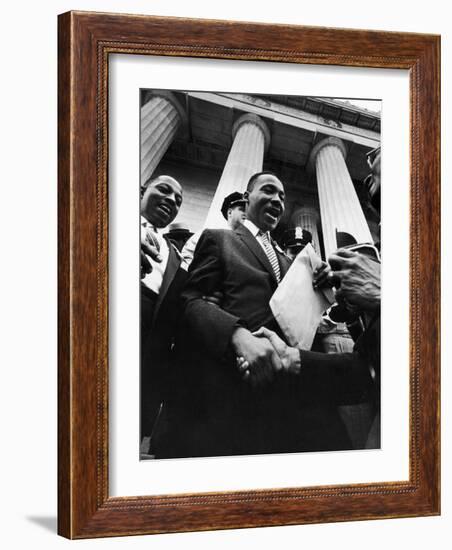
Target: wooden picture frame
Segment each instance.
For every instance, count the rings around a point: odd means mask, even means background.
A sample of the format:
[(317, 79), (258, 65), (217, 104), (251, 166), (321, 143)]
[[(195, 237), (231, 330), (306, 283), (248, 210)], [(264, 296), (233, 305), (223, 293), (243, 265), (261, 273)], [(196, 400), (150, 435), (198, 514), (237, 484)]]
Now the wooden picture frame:
[[(59, 224), (58, 261), (59, 314), (58, 319), (58, 393), (59, 407), (58, 533), (69, 538), (79, 538), (250, 527), (433, 515), (440, 514), (440, 274), (440, 37), (431, 35), (352, 30), (80, 12), (70, 12), (59, 16), (58, 191)], [(129, 54), (251, 60), (359, 67), (408, 69), (410, 74), (410, 421), (409, 481), (213, 493), (133, 497), (109, 497), (108, 485), (108, 105), (107, 101), (109, 54)]]

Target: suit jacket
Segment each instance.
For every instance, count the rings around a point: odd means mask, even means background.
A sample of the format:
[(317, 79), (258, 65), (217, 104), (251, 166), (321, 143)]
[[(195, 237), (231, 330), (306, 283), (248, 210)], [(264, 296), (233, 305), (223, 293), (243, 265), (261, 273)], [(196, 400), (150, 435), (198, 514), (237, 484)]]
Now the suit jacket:
[[(172, 386), (174, 391), (171, 401), (171, 436), (159, 456), (205, 456), (338, 449), (350, 448), (350, 442), (334, 405), (329, 402), (329, 396), (321, 400), (308, 389), (302, 389), (306, 378), (294, 380), (290, 375), (280, 375), (270, 386), (254, 389), (240, 378), (230, 344), (233, 332), (240, 325), (252, 331), (264, 326), (280, 332), (269, 306), (270, 298), (277, 287), (277, 280), (266, 254), (256, 239), (247, 228), (241, 226), (236, 230), (206, 230), (199, 240), (185, 289), (182, 294), (184, 305), (184, 331), (176, 346), (179, 358)], [(202, 298), (220, 290), (224, 296), (221, 307), (211, 304)], [(282, 278), (290, 266), (290, 260), (276, 248)], [(329, 393), (318, 378), (312, 382), (320, 387), (324, 396)]]
[[(205, 230), (198, 243), (187, 284), (183, 294), (185, 306), (185, 316), (199, 342), (206, 346), (212, 356), (218, 359), (223, 358), (229, 344), (233, 330), (239, 324), (253, 331), (264, 325), (278, 330), (269, 306), (269, 300), (279, 284), (265, 252), (250, 231), (245, 226), (240, 226), (235, 231), (225, 230)], [(279, 262), (282, 279), (290, 266), (290, 260), (276, 245), (275, 250)], [(217, 290), (221, 290), (223, 296), (221, 308), (213, 307), (201, 297), (213, 294)]]
[(151, 435), (155, 428), (167, 390), (168, 378), (168, 372), (170, 367), (171, 353), (174, 342), (178, 321), (181, 315), (181, 309), (180, 294), (187, 276), (186, 271), (181, 268), (181, 258), (179, 253), (172, 243), (168, 242), (169, 250), (168, 260), (159, 294), (154, 296), (142, 283), (141, 288), (141, 401), (141, 436)]

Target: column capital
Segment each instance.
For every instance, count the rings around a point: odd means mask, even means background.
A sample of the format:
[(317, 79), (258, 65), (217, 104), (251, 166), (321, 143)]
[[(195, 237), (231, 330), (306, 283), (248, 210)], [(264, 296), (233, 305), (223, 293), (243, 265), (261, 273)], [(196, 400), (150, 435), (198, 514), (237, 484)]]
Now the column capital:
[(163, 98), (169, 102), (175, 108), (179, 115), (181, 120), (182, 126), (185, 128), (188, 124), (188, 118), (186, 112), (184, 108), (176, 97), (171, 91), (165, 90), (148, 90), (145, 95), (145, 99), (142, 106), (149, 102), (151, 98), (158, 97)]
[(252, 113), (244, 114), (237, 119), (233, 125), (232, 131), (232, 135), (233, 141), (240, 127), (244, 124), (252, 124), (258, 127), (262, 131), (264, 138), (264, 151), (267, 151), (270, 144), (271, 136), (270, 131), (267, 125), (263, 119), (257, 115)]
[(311, 151), (308, 162), (308, 170), (311, 172), (315, 172), (316, 163), (315, 165), (317, 156), (321, 150), (325, 147), (329, 146), (333, 146), (337, 147), (341, 151), (344, 158), (345, 159), (347, 155), (347, 150), (345, 145), (343, 141), (336, 137), (331, 136), (323, 139), (315, 145)]
[(293, 209), (292, 211), (291, 218), (290, 217), (291, 221), (298, 215), (303, 214), (309, 215), (310, 216), (318, 222), (320, 219), (319, 213), (315, 207), (313, 206), (307, 206), (296, 204)]

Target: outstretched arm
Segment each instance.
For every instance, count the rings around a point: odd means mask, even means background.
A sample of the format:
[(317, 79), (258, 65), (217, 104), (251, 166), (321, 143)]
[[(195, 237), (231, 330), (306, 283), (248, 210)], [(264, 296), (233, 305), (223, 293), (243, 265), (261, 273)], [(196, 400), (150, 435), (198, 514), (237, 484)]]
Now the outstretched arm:
[[(223, 283), (225, 274), (222, 262), (221, 239), (221, 233), (216, 233), (206, 230), (201, 236), (197, 246), (195, 255), (189, 271), (189, 278), (183, 294), (183, 298), (185, 305), (185, 318), (200, 347), (212, 356), (219, 360), (224, 359), (228, 352), (234, 357), (242, 357), (248, 364), (248, 374), (247, 381), (256, 386), (271, 382), (275, 371), (280, 369), (281, 363), (278, 355), (269, 341), (255, 337), (246, 327), (244, 322), (236, 316), (229, 313), (213, 302), (209, 297), (223, 291)], [(232, 364), (237, 367), (234, 360)]]
[(365, 358), (359, 352), (330, 354), (300, 350), (289, 346), (274, 332), (263, 327), (253, 334), (259, 337), (268, 339), (271, 343), (281, 359), (282, 371), (296, 376), (299, 382), (304, 389), (312, 383), (320, 384), (325, 390), (325, 394), (329, 395), (332, 402), (341, 403), (353, 403), (360, 402), (369, 389), (371, 381), (369, 366)]

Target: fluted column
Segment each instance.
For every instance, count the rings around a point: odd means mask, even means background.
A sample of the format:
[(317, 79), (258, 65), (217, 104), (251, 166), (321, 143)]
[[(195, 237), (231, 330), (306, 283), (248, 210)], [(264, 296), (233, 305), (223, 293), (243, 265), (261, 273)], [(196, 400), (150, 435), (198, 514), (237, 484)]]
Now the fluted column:
[(181, 125), (186, 122), (186, 117), (185, 112), (174, 95), (170, 92), (163, 91), (153, 92), (150, 98), (141, 108), (141, 185), (143, 185), (152, 175), (156, 167), (169, 147)]
[(336, 232), (346, 232), (353, 236), (357, 242), (373, 242), (371, 234), (345, 162), (346, 150), (344, 143), (339, 138), (331, 137), (323, 140), (317, 144), (311, 152), (310, 163), (311, 168), (316, 171), (324, 245), (326, 257), (337, 249)]
[(259, 116), (252, 114), (245, 114), (235, 122), (232, 133), (233, 143), (226, 162), (206, 219), (204, 227), (211, 228), (226, 227), (225, 221), (220, 210), (225, 197), (235, 191), (244, 192), (249, 179), (254, 173), (262, 171), (264, 154), (270, 143), (270, 133), (266, 124)]
[(310, 207), (297, 207), (292, 214), (290, 222), (290, 227), (299, 227), (310, 232), (312, 236), (312, 244), (318, 255), (320, 255), (320, 243), (317, 226), (318, 225), (319, 217), (317, 212), (314, 208)]

